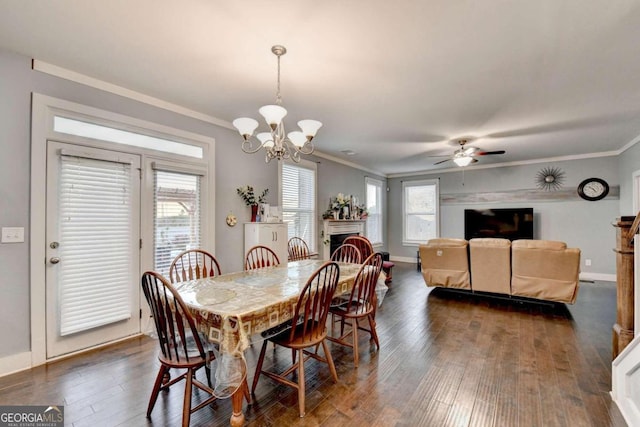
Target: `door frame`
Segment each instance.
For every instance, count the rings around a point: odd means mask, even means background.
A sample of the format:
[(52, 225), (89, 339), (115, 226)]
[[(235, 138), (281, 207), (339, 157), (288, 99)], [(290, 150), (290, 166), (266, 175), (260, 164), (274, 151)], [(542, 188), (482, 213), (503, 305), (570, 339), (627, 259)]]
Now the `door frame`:
[[(77, 353), (71, 353), (55, 358), (47, 359), (46, 352), (46, 241), (46, 185), (47, 141), (53, 140), (104, 149), (134, 153), (142, 156), (142, 166), (149, 156), (167, 159), (173, 162), (189, 164), (199, 163), (207, 166), (207, 188), (205, 196), (210, 201), (203, 212), (203, 243), (213, 246), (215, 239), (215, 142), (213, 138), (104, 110), (32, 92), (31, 138), (30, 226), (29, 240), (30, 248), (30, 278), (31, 366), (37, 366), (53, 360), (70, 356)], [(54, 116), (61, 113), (66, 116), (127, 130), (199, 146), (203, 148), (203, 158), (200, 160), (128, 146), (122, 149), (120, 144), (82, 138), (53, 131)], [(152, 245), (146, 245), (140, 257), (140, 272), (153, 267)], [(150, 208), (141, 200), (141, 215), (147, 215)], [(141, 228), (142, 239), (149, 239)], [(140, 306), (143, 310), (143, 319), (146, 306), (141, 302)]]

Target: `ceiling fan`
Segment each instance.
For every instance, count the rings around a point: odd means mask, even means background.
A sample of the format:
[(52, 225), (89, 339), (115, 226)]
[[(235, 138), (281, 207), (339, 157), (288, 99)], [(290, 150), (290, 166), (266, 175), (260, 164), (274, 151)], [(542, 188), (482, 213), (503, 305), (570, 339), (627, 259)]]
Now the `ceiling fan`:
[(457, 141), (460, 147), (454, 151), (453, 155), (446, 159), (434, 163), (435, 166), (451, 160), (458, 166), (463, 167), (478, 161), (475, 156), (496, 155), (504, 154), (506, 150), (484, 151), (476, 147), (465, 147), (468, 141), (467, 139), (461, 139)]

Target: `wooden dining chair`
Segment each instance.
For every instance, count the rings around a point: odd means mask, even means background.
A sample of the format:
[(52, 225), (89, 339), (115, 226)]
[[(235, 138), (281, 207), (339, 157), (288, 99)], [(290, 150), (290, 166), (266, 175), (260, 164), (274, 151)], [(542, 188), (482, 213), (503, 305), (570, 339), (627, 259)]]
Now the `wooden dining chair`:
[(299, 260), (310, 259), (310, 251), (308, 246), (306, 242), (302, 238), (296, 237), (291, 237), (288, 242), (288, 261), (295, 261)]
[[(360, 251), (363, 259), (367, 259), (374, 251), (373, 246), (367, 238), (363, 236), (349, 236), (342, 242), (345, 243), (354, 244)], [(385, 273), (385, 284), (391, 283), (392, 279), (392, 270), (395, 265), (392, 261), (383, 261), (383, 265), (382, 268)]]
[[(304, 364), (307, 359), (312, 358), (328, 364), (333, 380), (337, 383), (337, 373), (325, 339), (327, 335), (326, 321), (331, 301), (339, 280), (339, 267), (337, 263), (331, 261), (326, 263), (312, 275), (299, 295), (289, 328), (263, 342), (252, 385), (252, 394), (254, 394), (260, 375), (262, 374), (276, 381), (296, 389), (298, 393), (299, 416), (303, 417), (305, 413), (305, 377)], [(269, 341), (292, 350), (294, 356), (293, 364), (281, 373), (262, 370), (267, 345)], [(287, 376), (295, 372), (297, 370), (297, 382), (288, 379)], [(324, 357), (317, 353), (318, 348), (322, 344)], [(313, 352), (306, 349), (314, 347)]]
[(266, 246), (259, 245), (251, 248), (247, 253), (245, 259), (245, 270), (251, 270), (265, 267), (276, 266), (280, 264), (280, 261), (278, 257), (275, 252)]
[[(196, 371), (203, 367), (207, 367), (209, 359), (209, 354), (199, 336), (194, 320), (187, 307), (173, 286), (162, 276), (156, 272), (148, 271), (142, 275), (142, 287), (144, 295), (149, 305), (154, 321), (160, 347), (158, 358), (160, 366), (148, 405), (147, 415), (149, 419), (157, 399), (160, 390), (167, 390), (178, 381), (185, 379), (185, 387), (183, 405), (182, 427), (189, 426), (191, 414), (208, 405), (216, 399), (211, 388), (196, 379)], [(210, 395), (195, 407), (191, 408), (192, 387), (196, 387)], [(164, 383), (165, 375), (172, 369), (186, 369), (184, 373)]]
[(332, 261), (349, 263), (353, 263), (360, 264), (362, 260), (361, 254), (359, 250), (355, 245), (351, 244), (343, 244), (336, 249), (331, 256)]
[(374, 253), (373, 247), (370, 241), (366, 237), (357, 235), (355, 236), (349, 236), (344, 239), (343, 244), (350, 244), (356, 246), (360, 252), (362, 260), (366, 260), (370, 255)]
[(201, 249), (193, 249), (184, 251), (176, 256), (171, 265), (169, 271), (169, 278), (172, 284), (184, 281), (216, 276), (221, 274), (221, 270), (217, 259), (210, 253)]
[[(361, 267), (355, 279), (350, 298), (344, 303), (340, 305), (330, 307), (330, 312), (332, 316), (332, 334), (326, 338), (333, 342), (353, 348), (354, 356), (354, 364), (357, 368), (359, 359), (358, 346), (358, 329), (369, 332), (378, 349), (380, 348), (374, 316), (375, 315), (376, 299), (375, 291), (378, 278), (382, 268), (382, 255), (379, 253), (374, 253), (367, 258)], [(336, 337), (332, 336), (335, 323), (335, 315), (341, 319), (340, 336)], [(368, 320), (369, 328), (360, 326), (359, 321), (364, 319)], [(351, 326), (345, 334), (344, 330), (344, 325), (346, 321)], [(351, 340), (347, 340), (351, 334)]]

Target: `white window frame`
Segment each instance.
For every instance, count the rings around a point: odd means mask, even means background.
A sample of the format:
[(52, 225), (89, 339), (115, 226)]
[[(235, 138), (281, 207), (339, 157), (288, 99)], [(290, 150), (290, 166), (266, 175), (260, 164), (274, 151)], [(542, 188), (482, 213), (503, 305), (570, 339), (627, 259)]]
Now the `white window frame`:
[[(206, 169), (206, 178), (203, 182), (203, 201), (215, 201), (215, 142), (213, 138), (104, 110), (40, 94), (32, 93), (31, 138), (30, 243), (30, 286), (31, 336), (31, 367), (46, 363), (46, 334), (45, 265), (42, 261), (46, 256), (44, 243), (46, 227), (46, 179), (47, 145), (50, 140), (141, 155), (143, 177), (150, 168), (146, 166), (153, 160), (169, 162), (176, 167)], [(54, 116), (65, 117), (179, 142), (189, 145), (201, 147), (203, 151), (202, 159), (146, 149), (138, 147), (102, 141), (54, 131)], [(153, 253), (151, 243), (153, 239), (153, 221), (142, 220), (140, 232), (143, 240), (140, 261), (140, 270), (144, 271), (153, 268)], [(213, 247), (215, 240), (215, 203), (211, 202), (202, 207), (203, 244)], [(140, 214), (143, 219), (153, 217), (153, 182), (143, 178), (141, 187)], [(148, 307), (141, 303), (143, 317), (148, 314)]]
[[(378, 233), (381, 239), (380, 241), (374, 241), (370, 239), (369, 226), (369, 220), (367, 217), (366, 226), (366, 235), (369, 239), (373, 246), (384, 246), (384, 235), (383, 233), (384, 229), (383, 225), (385, 208), (384, 210), (383, 184), (384, 183), (380, 180), (368, 177), (365, 177), (365, 206), (368, 207), (369, 205), (368, 194), (368, 187), (369, 185), (377, 187), (378, 191), (377, 191), (379, 199), (377, 201), (379, 205), (379, 222), (378, 220), (379, 228)], [(368, 216), (371, 216), (371, 213), (369, 212)]]
[(305, 168), (311, 170), (314, 176), (314, 191), (315, 197), (313, 201), (312, 223), (311, 226), (312, 238), (310, 241), (306, 242), (313, 253), (317, 252), (318, 236), (318, 225), (317, 212), (318, 208), (317, 201), (318, 194), (317, 163), (302, 159), (297, 163), (290, 161), (282, 161), (278, 162), (278, 186), (279, 190), (278, 199), (281, 212), (284, 213), (283, 198), (283, 185), (282, 178), (283, 164), (285, 163), (290, 166)]
[(402, 232), (403, 246), (417, 246), (426, 242), (418, 240), (413, 240), (408, 238), (407, 233), (406, 191), (406, 189), (410, 187), (435, 186), (436, 195), (435, 198), (435, 211), (434, 213), (436, 217), (435, 223), (436, 227), (436, 237), (440, 236), (440, 212), (439, 179), (432, 179), (430, 180), (402, 181)]

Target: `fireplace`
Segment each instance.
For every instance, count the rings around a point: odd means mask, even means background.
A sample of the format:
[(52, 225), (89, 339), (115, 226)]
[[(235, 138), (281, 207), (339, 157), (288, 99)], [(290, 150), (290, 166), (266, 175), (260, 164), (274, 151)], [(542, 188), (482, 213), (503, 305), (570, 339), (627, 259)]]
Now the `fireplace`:
[(352, 235), (363, 235), (365, 220), (325, 220), (323, 226), (323, 240), (329, 241), (323, 245), (322, 259), (326, 260), (330, 259), (330, 256), (337, 247), (340, 246), (346, 237)]
[(345, 233), (341, 234), (335, 234), (330, 236), (330, 244), (329, 242), (330, 250), (330, 254), (334, 254), (333, 253), (339, 246), (341, 246), (345, 239), (350, 236), (356, 236), (360, 234), (358, 233)]

